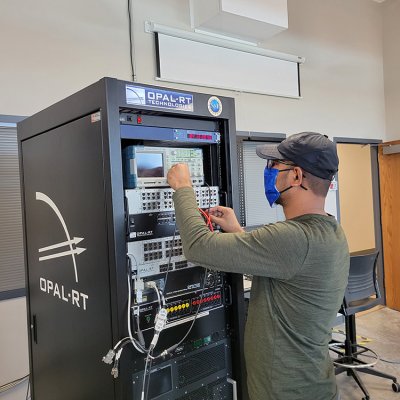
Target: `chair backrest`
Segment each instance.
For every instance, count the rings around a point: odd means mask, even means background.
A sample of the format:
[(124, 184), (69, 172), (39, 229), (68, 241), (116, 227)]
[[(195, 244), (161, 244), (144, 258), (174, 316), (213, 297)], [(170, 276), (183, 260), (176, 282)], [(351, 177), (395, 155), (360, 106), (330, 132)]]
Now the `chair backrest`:
[[(350, 255), (350, 266), (348, 282), (344, 298), (343, 308), (347, 309), (348, 313), (352, 313), (364, 310), (372, 307), (378, 303), (378, 299), (381, 297), (376, 277), (376, 267), (379, 251), (375, 249), (370, 249), (352, 253)], [(369, 297), (376, 296), (376, 300)]]

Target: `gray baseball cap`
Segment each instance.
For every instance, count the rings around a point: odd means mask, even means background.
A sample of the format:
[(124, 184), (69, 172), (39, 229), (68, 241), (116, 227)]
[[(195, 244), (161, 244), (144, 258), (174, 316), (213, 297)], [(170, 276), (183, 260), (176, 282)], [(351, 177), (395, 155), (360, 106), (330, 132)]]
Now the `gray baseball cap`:
[(302, 132), (289, 137), (277, 145), (273, 144), (257, 145), (256, 152), (258, 156), (265, 159), (280, 160), (287, 160), (302, 168), (306, 171), (320, 178), (328, 180), (332, 180), (335, 174), (338, 170), (338, 166), (339, 162), (337, 154), (336, 145), (324, 135), (312, 132)]

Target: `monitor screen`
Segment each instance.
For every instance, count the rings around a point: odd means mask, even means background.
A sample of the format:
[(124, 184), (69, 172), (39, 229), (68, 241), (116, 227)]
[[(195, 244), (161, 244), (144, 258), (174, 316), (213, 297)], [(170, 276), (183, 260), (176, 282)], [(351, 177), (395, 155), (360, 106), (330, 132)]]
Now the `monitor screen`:
[(153, 178), (164, 177), (163, 154), (161, 153), (137, 152), (136, 155), (137, 170), (137, 174), (138, 178)]

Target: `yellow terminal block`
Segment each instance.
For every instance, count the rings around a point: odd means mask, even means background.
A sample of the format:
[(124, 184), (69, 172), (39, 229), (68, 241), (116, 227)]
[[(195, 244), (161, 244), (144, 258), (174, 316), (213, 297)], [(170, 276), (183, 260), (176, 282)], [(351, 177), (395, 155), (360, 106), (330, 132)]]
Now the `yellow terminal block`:
[(182, 304), (179, 304), (178, 306), (178, 310), (181, 310), (182, 308)]

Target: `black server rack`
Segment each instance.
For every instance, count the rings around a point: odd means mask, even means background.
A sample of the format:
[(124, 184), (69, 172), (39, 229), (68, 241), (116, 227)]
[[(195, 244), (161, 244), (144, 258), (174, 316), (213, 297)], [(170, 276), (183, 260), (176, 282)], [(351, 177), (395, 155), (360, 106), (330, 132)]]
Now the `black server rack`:
[(200, 212), (218, 203), (238, 210), (236, 149), (233, 99), (104, 78), (96, 83), (40, 112), (18, 124), (25, 249), (32, 400), (146, 399), (207, 400), (246, 398), (243, 346), (244, 310), (242, 276), (210, 270), (186, 261), (175, 219), (171, 189), (166, 182), (166, 173), (170, 165), (179, 162), (188, 162)]

